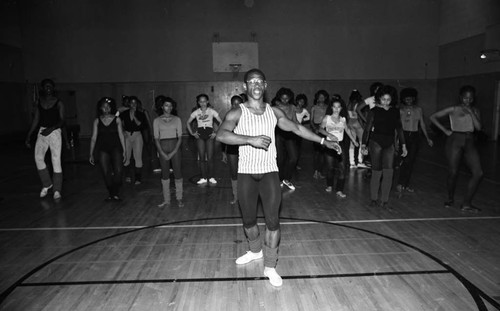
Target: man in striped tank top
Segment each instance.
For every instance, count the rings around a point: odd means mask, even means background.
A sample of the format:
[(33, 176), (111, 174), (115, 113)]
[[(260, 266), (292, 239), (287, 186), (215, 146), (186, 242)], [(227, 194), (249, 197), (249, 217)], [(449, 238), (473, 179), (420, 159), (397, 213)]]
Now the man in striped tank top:
[[(264, 275), (269, 278), (271, 284), (278, 287), (282, 285), (282, 279), (276, 271), (280, 238), (280, 230), (279, 213), (282, 197), (276, 156), (275, 133), (276, 126), (285, 131), (290, 131), (301, 137), (324, 145), (331, 149), (335, 149), (340, 155), (341, 149), (337, 142), (327, 141), (303, 126), (288, 119), (280, 108), (271, 106), (263, 100), (267, 85), (264, 73), (258, 69), (251, 69), (245, 74), (243, 87), (247, 94), (248, 100), (228, 112), (218, 131), (216, 139), (221, 142), (230, 145), (239, 145), (238, 180), (238, 197), (243, 220), (244, 231), (249, 243), (250, 251), (236, 260), (236, 265), (245, 264), (264, 257)], [(265, 217), (266, 229), (263, 249), (261, 243), (257, 220), (258, 200), (260, 196)]]

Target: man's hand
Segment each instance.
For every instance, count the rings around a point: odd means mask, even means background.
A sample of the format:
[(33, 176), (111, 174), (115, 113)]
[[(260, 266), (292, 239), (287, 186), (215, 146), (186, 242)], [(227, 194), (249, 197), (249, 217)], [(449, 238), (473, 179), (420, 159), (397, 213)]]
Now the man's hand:
[(263, 149), (267, 151), (269, 146), (271, 143), (271, 138), (267, 136), (263, 135), (259, 135), (261, 136), (256, 136), (251, 138), (249, 142), (249, 144), (257, 148)]
[(338, 154), (341, 154), (342, 152), (342, 150), (338, 142), (334, 141), (326, 141), (325, 139), (324, 144), (327, 148), (335, 150)]
[(401, 155), (402, 157), (406, 157), (408, 153), (405, 143), (404, 145), (403, 143), (402, 147), (402, 151)]
[(362, 144), (360, 148), (360, 150), (361, 154), (365, 156), (368, 155), (369, 151), (368, 153), (368, 149), (366, 145)]

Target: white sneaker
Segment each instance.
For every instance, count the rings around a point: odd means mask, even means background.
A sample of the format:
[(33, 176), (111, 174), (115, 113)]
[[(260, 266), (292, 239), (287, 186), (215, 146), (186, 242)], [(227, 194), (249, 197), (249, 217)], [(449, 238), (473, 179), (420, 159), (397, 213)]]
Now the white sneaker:
[(333, 187), (329, 186), (325, 189), (326, 192), (331, 193), (332, 192), (332, 188)]
[(369, 166), (364, 163), (360, 163), (356, 166), (359, 168), (369, 168)]
[(236, 264), (240, 265), (245, 264), (246, 264), (255, 260), (259, 259), (263, 257), (263, 253), (262, 250), (257, 253), (256, 253), (249, 251), (244, 255), (243, 255), (236, 259)]
[(55, 191), (53, 197), (55, 200), (61, 199), (61, 195), (59, 191)]
[(341, 198), (346, 198), (346, 193), (345, 195), (342, 191), (338, 191), (337, 190), (336, 195)]
[(217, 182), (215, 178), (210, 178), (209, 181), (211, 184), (217, 184)]
[(295, 190), (295, 186), (289, 181), (288, 180), (284, 180), (283, 179), (282, 184), (286, 185), (289, 189), (294, 190)]
[(282, 286), (283, 282), (281, 277), (278, 274), (275, 269), (276, 268), (265, 267), (264, 272), (264, 276), (268, 277), (272, 286), (278, 287)]
[(43, 187), (40, 193), (40, 198), (44, 198), (48, 193), (49, 189), (50, 189), (54, 186), (52, 185), (48, 186), (50, 187)]
[(207, 183), (207, 179), (203, 178), (201, 178), (197, 183), (198, 185), (205, 184)]
[(160, 208), (169, 208), (171, 203), (169, 202), (171, 201), (165, 201), (157, 205)]

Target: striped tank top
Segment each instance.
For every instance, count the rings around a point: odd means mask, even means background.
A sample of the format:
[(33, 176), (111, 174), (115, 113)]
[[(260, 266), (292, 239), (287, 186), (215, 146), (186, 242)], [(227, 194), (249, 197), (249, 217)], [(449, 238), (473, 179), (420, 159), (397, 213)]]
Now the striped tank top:
[(254, 114), (243, 104), (239, 104), (242, 112), (237, 125), (234, 130), (234, 133), (247, 136), (255, 136), (264, 135), (271, 138), (271, 143), (267, 151), (263, 149), (257, 148), (250, 145), (241, 145), (239, 148), (238, 173), (245, 174), (261, 174), (278, 171), (277, 163), (276, 159), (277, 155), (275, 143), (275, 128), (277, 123), (277, 119), (270, 105), (266, 103), (265, 112), (261, 115)]

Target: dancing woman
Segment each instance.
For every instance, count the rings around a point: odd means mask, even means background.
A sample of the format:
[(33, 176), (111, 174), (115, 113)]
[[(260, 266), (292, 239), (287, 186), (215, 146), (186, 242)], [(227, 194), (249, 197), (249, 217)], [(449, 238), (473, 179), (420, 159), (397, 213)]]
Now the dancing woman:
[[(375, 206), (386, 207), (388, 203), (393, 178), (394, 166), (395, 134), (399, 135), (399, 139), (402, 146), (402, 156), (405, 157), (407, 153), (401, 122), (399, 110), (393, 106), (393, 100), (396, 97), (394, 88), (390, 86), (383, 86), (377, 92), (375, 96), (375, 106), (369, 112), (364, 130), (361, 148), (361, 153), (368, 154), (367, 145), (369, 139), (369, 149), (372, 165), (371, 169), (372, 173), (370, 185), (371, 195), (371, 199), (370, 206)], [(381, 193), (379, 202), (379, 189)]]
[[(62, 184), (63, 179), (61, 161), (62, 137), (61, 129), (64, 124), (64, 105), (55, 95), (55, 83), (49, 79), (44, 79), (41, 83), (41, 95), (36, 107), (33, 121), (30, 129), (27, 135), (25, 143), (29, 149), (31, 146), (31, 135), (39, 125), (38, 133), (34, 151), (36, 165), (42, 184), (42, 189), (39, 197), (44, 198), (52, 187), (54, 191), (53, 198), (58, 201), (61, 198)], [(45, 156), (48, 149), (51, 151), (51, 158), (53, 170), (53, 176), (52, 179), (45, 163)]]
[[(467, 166), (473, 174), (469, 181), (461, 209), (462, 211), (475, 212), (481, 211), (480, 209), (472, 205), (472, 200), (483, 175), (479, 154), (475, 144), (475, 132), (481, 130), (481, 121), (479, 111), (474, 105), (476, 92), (474, 87), (467, 85), (459, 89), (460, 101), (457, 105), (445, 108), (431, 115), (430, 119), (435, 126), (448, 136), (445, 147), (449, 170), (447, 179), (448, 199), (445, 203), (445, 207), (452, 207), (454, 204), (454, 196), (460, 163), (464, 155)], [(446, 116), (450, 119), (451, 130), (444, 127), (439, 119)]]
[[(231, 182), (233, 196), (233, 200), (229, 203), (234, 204), (238, 203), (237, 179), (238, 171), (238, 167), (239, 145), (228, 145), (223, 143), (223, 152), (226, 156), (229, 167)], [(231, 97), (231, 109), (235, 109), (239, 108), (239, 106), (243, 101), (240, 96), (235, 95)]]
[[(201, 94), (196, 97), (197, 103), (197, 108), (191, 114), (187, 121), (187, 128), (190, 134), (196, 138), (198, 153), (201, 166), (201, 171), (202, 177), (198, 180), (197, 184), (202, 185), (209, 183), (214, 185), (218, 183), (214, 177), (214, 165), (213, 161), (214, 147), (214, 141), (217, 133), (214, 130), (214, 119), (220, 124), (222, 121), (217, 111), (211, 108), (208, 95), (204, 94)], [(191, 126), (191, 122), (196, 119), (197, 123), (197, 129), (193, 130)]]
[(159, 116), (153, 120), (153, 136), (159, 155), (162, 176), (161, 178), (163, 197), (163, 203), (159, 204), (158, 207), (169, 207), (171, 202), (170, 197), (170, 169), (172, 166), (175, 182), (176, 196), (178, 207), (183, 207), (183, 178), (181, 168), (181, 155), (182, 133), (182, 124), (181, 119), (177, 116), (176, 107), (176, 103), (172, 98), (161, 95), (155, 99), (156, 112)]
[(419, 148), (420, 142), (420, 130), (424, 135), (430, 148), (433, 146), (433, 142), (428, 136), (423, 116), (423, 109), (417, 105), (417, 97), (418, 93), (416, 89), (412, 88), (406, 88), (401, 91), (400, 96), (402, 104), (400, 107), (400, 114), (406, 146), (407, 146), (408, 154), (403, 160), (400, 168), (399, 181), (397, 187), (397, 191), (400, 192), (406, 191), (411, 193), (415, 190), (409, 186), (412, 173), (413, 168)]
[[(326, 186), (327, 184), (326, 192), (332, 192), (334, 183), (334, 170), (338, 171), (337, 181), (335, 189), (336, 195), (340, 198), (344, 198), (347, 196), (344, 192), (345, 180), (347, 175), (348, 167), (349, 146), (351, 141), (356, 147), (360, 145), (356, 142), (356, 138), (348, 125), (347, 112), (346, 114), (347, 109), (343, 100), (337, 97), (332, 100), (332, 104), (328, 108), (321, 124), (319, 132), (325, 136), (327, 140), (338, 142), (343, 151), (339, 154), (333, 150), (327, 149), (325, 152), (325, 156), (327, 167)], [(349, 139), (346, 138), (347, 135)]]
[[(286, 186), (291, 190), (295, 190), (295, 187), (291, 181), (295, 171), (298, 159), (298, 151), (297, 136), (293, 133), (288, 131), (282, 130), (278, 127), (276, 130), (276, 137), (277, 159), (281, 184)], [(275, 98), (276, 98), (275, 102), (276, 106), (284, 112), (288, 119), (297, 123), (298, 123), (296, 116), (296, 109), (293, 103), (294, 99), (294, 94), (291, 89), (282, 87), (278, 91)]]
[[(357, 148), (361, 143), (363, 132), (363, 127), (361, 123), (359, 114), (357, 110), (358, 106), (364, 103), (361, 93), (357, 89), (353, 89), (349, 97), (349, 102), (347, 106), (349, 128), (351, 129), (354, 136), (355, 140), (350, 143), (349, 151), (349, 155), (350, 167), (353, 168), (359, 167), (360, 168), (367, 168), (363, 161), (363, 155), (358, 149), (357, 165), (355, 161), (355, 153)], [(358, 141), (357, 147), (354, 142)]]
[[(125, 166), (127, 173), (130, 173), (130, 161), (133, 153), (135, 165), (134, 173), (136, 186), (140, 184), (142, 180), (142, 170), (143, 164), (142, 155), (144, 142), (143, 139), (142, 132), (145, 126), (147, 126), (147, 120), (145, 114), (138, 109), (141, 105), (140, 100), (135, 96), (129, 96), (129, 109), (120, 114), (120, 118), (122, 119), (126, 150), (126, 159)], [(126, 176), (126, 181), (131, 182), (132, 180), (130, 176)]]
[[(315, 93), (313, 105), (311, 109), (311, 113), (310, 124), (311, 129), (315, 134), (322, 135), (319, 131), (321, 123), (326, 113), (326, 110), (330, 102), (329, 94), (324, 90), (320, 90)], [(314, 151), (313, 156), (313, 163), (314, 171), (313, 178), (317, 179), (324, 178), (321, 172), (323, 167), (324, 157), (324, 147), (320, 145), (314, 144), (313, 147)]]
[(107, 201), (113, 200), (120, 201), (119, 191), (122, 184), (123, 164), (126, 156), (125, 147), (125, 142), (120, 118), (116, 116), (117, 110), (115, 100), (108, 97), (102, 97), (97, 104), (97, 117), (94, 122), (91, 140), (89, 162), (95, 166), (94, 154), (97, 154), (98, 161), (109, 195)]

